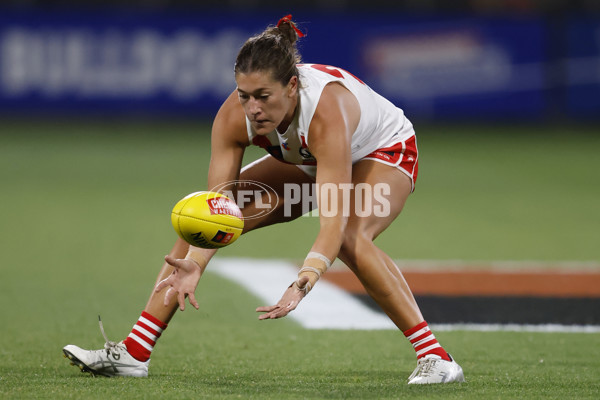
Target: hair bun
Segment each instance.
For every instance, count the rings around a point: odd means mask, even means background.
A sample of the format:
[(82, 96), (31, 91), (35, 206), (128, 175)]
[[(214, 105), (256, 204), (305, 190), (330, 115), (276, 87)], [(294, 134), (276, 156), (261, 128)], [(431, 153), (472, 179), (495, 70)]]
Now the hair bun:
[(292, 28), (298, 38), (301, 38), (305, 36), (305, 35), (301, 30), (297, 28), (296, 24), (292, 21), (292, 15), (290, 14), (284, 17), (283, 17), (278, 21), (277, 26), (280, 30), (284, 30), (281, 28), (284, 26), (288, 26)]

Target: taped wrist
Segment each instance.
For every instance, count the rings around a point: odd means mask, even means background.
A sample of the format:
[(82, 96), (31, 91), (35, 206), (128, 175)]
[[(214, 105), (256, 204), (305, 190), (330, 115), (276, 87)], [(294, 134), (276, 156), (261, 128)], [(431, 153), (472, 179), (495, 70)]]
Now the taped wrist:
[(203, 271), (208, 263), (207, 259), (200, 253), (196, 251), (189, 251), (184, 259), (188, 259), (194, 261), (201, 269)]
[[(303, 266), (298, 273), (298, 280), (294, 283), (299, 290), (303, 290), (307, 295), (315, 284), (331, 265), (331, 261), (327, 257), (320, 253), (316, 252), (310, 252), (304, 261)], [(304, 276), (308, 277), (309, 280), (302, 289), (299, 285), (299, 281)]]

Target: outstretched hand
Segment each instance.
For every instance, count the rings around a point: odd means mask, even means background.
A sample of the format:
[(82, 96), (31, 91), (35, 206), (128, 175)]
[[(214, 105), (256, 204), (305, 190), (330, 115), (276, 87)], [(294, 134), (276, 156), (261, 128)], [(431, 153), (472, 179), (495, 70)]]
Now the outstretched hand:
[(168, 255), (164, 259), (169, 264), (175, 268), (169, 276), (158, 283), (155, 288), (156, 293), (168, 287), (167, 291), (164, 298), (164, 305), (168, 306), (176, 294), (180, 310), (184, 312), (185, 306), (185, 297), (187, 296), (190, 304), (198, 310), (199, 306), (195, 298), (194, 293), (202, 273), (200, 266), (194, 261), (187, 259), (176, 259)]
[(306, 296), (305, 287), (309, 281), (309, 277), (303, 276), (287, 288), (282, 297), (276, 305), (270, 306), (263, 306), (256, 309), (257, 312), (265, 312), (259, 316), (259, 320), (271, 319), (275, 319), (284, 317), (296, 308), (301, 300)]

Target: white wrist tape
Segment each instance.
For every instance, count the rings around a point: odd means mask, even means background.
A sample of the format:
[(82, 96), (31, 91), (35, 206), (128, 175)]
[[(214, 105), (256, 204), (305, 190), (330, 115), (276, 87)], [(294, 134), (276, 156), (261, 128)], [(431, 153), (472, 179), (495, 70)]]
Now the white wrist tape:
[(327, 257), (320, 253), (316, 252), (310, 252), (304, 261), (303, 267), (300, 269), (298, 275), (299, 279), (304, 276), (308, 276), (308, 281), (302, 289), (298, 284), (299, 280), (295, 282), (297, 288), (304, 291), (306, 295), (323, 274), (324, 274), (331, 265), (331, 261)]
[(186, 256), (185, 258), (193, 261), (202, 269), (200, 270), (204, 270), (204, 269), (208, 263), (208, 261), (203, 255), (196, 251), (189, 251)]
[(300, 274), (303, 272), (311, 272), (315, 273), (320, 279), (321, 274), (322, 274), (321, 270), (318, 269), (310, 266), (304, 266), (299, 270), (298, 274)]
[(319, 259), (325, 263), (327, 269), (331, 266), (332, 262), (327, 257), (320, 253), (316, 252), (309, 252), (305, 260), (311, 258), (315, 258)]

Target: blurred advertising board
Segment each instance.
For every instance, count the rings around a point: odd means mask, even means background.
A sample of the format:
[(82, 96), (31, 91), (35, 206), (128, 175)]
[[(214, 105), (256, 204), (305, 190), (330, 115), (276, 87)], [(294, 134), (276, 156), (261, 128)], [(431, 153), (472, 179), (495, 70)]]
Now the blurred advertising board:
[(223, 16), (219, 18), (202, 16), (137, 14), (129, 13), (64, 13), (42, 13), (0, 14), (0, 110), (20, 112), (102, 114), (190, 114), (216, 110), (219, 104), (235, 88), (233, 65), (238, 49), (252, 32), (247, 25), (234, 23)]
[(540, 21), (483, 20), (466, 19), (450, 21), (404, 22), (396, 26), (383, 26), (371, 30), (364, 38), (360, 48), (365, 80), (380, 93), (411, 110), (413, 114), (447, 118), (481, 118), (540, 117), (545, 110), (544, 85), (544, 42), (543, 27)]
[[(202, 116), (213, 115), (227, 95), (235, 88), (233, 66), (236, 54), (246, 39), (279, 20), (280, 14), (176, 13), (159, 14), (124, 12), (59, 12), (45, 13), (39, 12), (0, 12), (0, 114), (45, 114), (116, 115), (120, 114)], [(299, 42), (304, 61), (338, 66), (350, 71), (402, 108), (412, 117), (456, 119), (482, 118), (486, 119), (543, 118), (548, 109), (547, 66), (550, 61), (546, 52), (546, 25), (537, 18), (503, 18), (487, 19), (367, 14), (331, 14), (294, 14), (294, 18), (308, 35)], [(598, 39), (592, 49), (573, 46), (572, 54), (583, 57), (598, 53)], [(578, 26), (570, 29), (571, 36), (598, 34), (597, 23), (581, 34)], [(589, 102), (581, 100), (578, 96), (568, 103), (573, 110), (589, 106)], [(598, 103), (597, 82), (591, 86), (591, 95)]]
[(570, 20), (568, 27), (568, 51), (566, 60), (567, 86), (567, 104), (569, 114), (574, 117), (591, 117), (600, 118), (600, 19), (594, 19), (579, 18)]

